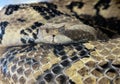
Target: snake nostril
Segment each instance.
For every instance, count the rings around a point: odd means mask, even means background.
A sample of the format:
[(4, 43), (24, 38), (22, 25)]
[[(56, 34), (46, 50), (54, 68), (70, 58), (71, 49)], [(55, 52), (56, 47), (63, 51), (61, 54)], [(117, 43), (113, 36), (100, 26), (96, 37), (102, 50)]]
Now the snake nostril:
[(53, 35), (53, 39), (55, 37), (54, 33)]

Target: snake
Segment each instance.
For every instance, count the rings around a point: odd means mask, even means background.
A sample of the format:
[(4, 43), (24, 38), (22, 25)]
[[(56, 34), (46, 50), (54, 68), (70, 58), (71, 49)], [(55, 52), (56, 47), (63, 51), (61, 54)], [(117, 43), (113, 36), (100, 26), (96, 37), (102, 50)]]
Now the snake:
[(13, 4), (5, 6), (0, 12), (0, 84), (119, 84), (120, 82), (120, 28), (119, 30), (120, 24), (120, 0), (52, 0), (48, 2), (41, 2), (26, 4)]

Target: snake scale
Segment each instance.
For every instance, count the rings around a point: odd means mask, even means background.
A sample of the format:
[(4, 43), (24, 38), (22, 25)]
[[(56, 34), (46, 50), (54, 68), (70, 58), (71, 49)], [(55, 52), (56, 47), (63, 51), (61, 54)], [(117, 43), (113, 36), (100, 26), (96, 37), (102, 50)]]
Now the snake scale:
[(54, 0), (50, 2), (43, 2), (28, 4), (9, 5), (4, 7), (0, 12), (0, 84), (120, 84), (120, 36), (119, 38), (120, 30), (120, 0)]

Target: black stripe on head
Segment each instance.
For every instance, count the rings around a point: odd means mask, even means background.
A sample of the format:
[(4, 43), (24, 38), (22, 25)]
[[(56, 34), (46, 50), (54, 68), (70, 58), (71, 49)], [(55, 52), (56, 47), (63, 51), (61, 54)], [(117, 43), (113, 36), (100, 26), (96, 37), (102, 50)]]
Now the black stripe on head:
[(20, 7), (20, 5), (9, 5), (6, 9), (5, 14), (8, 15), (12, 14), (13, 12), (18, 10)]
[(7, 27), (8, 23), (7, 21), (3, 21), (5, 22), (1, 22), (0, 25), (0, 44), (1, 42), (1, 41), (3, 37), (3, 36), (5, 33), (5, 28)]

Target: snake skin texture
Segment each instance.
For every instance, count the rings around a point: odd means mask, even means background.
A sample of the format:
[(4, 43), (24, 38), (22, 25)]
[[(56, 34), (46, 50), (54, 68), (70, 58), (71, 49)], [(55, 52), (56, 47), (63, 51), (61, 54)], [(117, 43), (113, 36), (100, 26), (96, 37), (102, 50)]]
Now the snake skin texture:
[(28, 4), (9, 5), (4, 7), (0, 12), (0, 84), (120, 84), (120, 25), (120, 0), (51, 0), (51, 2), (43, 2)]

